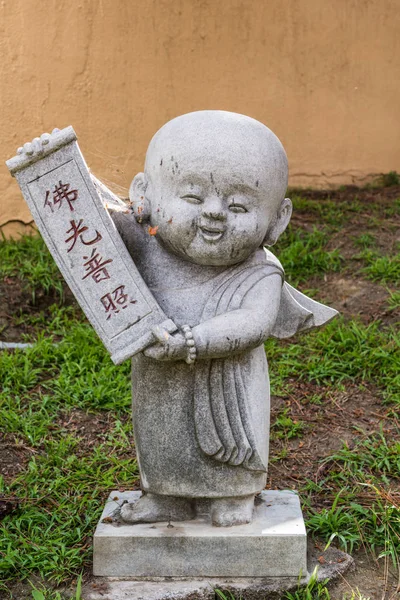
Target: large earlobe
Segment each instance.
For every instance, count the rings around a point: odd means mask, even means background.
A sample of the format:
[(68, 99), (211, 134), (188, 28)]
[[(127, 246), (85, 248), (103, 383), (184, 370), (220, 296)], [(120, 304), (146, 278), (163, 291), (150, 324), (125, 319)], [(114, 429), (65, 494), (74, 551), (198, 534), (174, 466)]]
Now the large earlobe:
[(151, 211), (149, 199), (146, 196), (146, 192), (148, 185), (145, 174), (143, 173), (138, 173), (134, 178), (129, 189), (129, 197), (132, 208), (137, 221), (140, 222), (144, 222), (149, 220)]
[(288, 225), (292, 214), (292, 203), (289, 198), (285, 198), (282, 202), (277, 215), (275, 219), (268, 230), (264, 240), (263, 245), (267, 246), (271, 246), (275, 244)]

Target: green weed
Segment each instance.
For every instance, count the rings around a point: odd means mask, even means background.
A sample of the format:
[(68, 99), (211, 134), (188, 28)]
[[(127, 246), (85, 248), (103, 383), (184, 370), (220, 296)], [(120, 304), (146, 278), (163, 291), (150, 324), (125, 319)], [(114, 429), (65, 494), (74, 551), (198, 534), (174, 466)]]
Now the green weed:
[[(48, 336), (55, 337), (63, 336), (70, 327), (73, 322), (86, 320), (83, 313), (78, 306), (61, 306), (58, 304), (52, 304), (46, 309), (46, 313), (41, 312), (30, 314), (25, 313), (19, 316), (15, 316), (14, 321), (16, 326), (23, 324), (32, 326), (39, 332), (46, 330)], [(35, 338), (37, 340), (37, 333)]]
[(32, 236), (23, 236), (17, 240), (4, 240), (0, 241), (0, 279), (8, 276), (17, 277), (24, 283), (26, 288), (30, 291), (34, 300), (38, 290), (43, 290), (45, 293), (56, 292), (61, 300), (63, 296), (63, 285), (61, 275), (42, 238), (36, 235)]
[(32, 596), (33, 600), (63, 600), (61, 595), (58, 591), (47, 590), (43, 588), (39, 590), (38, 588), (33, 588), (32, 591)]
[[(325, 477), (317, 484), (309, 482), (307, 487), (309, 494), (313, 494), (330, 491), (335, 492), (336, 496), (331, 508), (318, 511), (309, 507), (310, 516), (307, 522), (307, 527), (330, 544), (335, 539), (343, 548), (349, 552), (363, 544), (368, 546), (375, 552), (380, 552), (381, 557), (388, 556), (396, 566), (400, 551), (400, 508), (390, 491), (391, 484), (400, 479), (400, 442), (387, 440), (382, 432), (358, 442), (352, 450), (345, 443), (342, 449), (323, 461)], [(367, 497), (368, 503), (357, 501), (357, 497)]]
[(346, 213), (348, 209), (348, 205), (330, 200), (319, 201), (307, 199), (306, 197), (297, 195), (292, 195), (293, 209), (295, 213), (311, 213), (318, 217), (318, 221), (335, 226), (340, 226), (344, 221), (346, 217)]
[(311, 575), (309, 580), (306, 586), (302, 586), (299, 581), (298, 589), (294, 593), (288, 592), (285, 593), (284, 600), (330, 600), (331, 597), (328, 590), (326, 586), (327, 581), (322, 582), (318, 582), (318, 568), (316, 567)]
[(342, 259), (338, 250), (329, 251), (325, 250), (328, 240), (327, 232), (315, 229), (310, 233), (300, 230), (294, 230), (289, 227), (287, 232), (283, 235), (276, 247), (279, 259), (285, 267), (285, 272), (289, 282), (295, 285), (303, 281), (316, 274), (325, 273), (329, 271), (338, 271), (342, 263)]
[(223, 600), (242, 600), (242, 596), (235, 596), (232, 592), (228, 591), (224, 592), (217, 588), (214, 590), (215, 594), (215, 599), (218, 600), (218, 599)]
[(400, 308), (400, 291), (390, 292), (392, 291), (388, 290), (389, 293), (388, 306), (390, 310), (395, 310), (399, 308)]
[[(0, 494), (19, 499), (20, 509), (3, 520), (0, 527), (0, 571), (6, 580), (14, 577), (27, 578), (32, 572), (38, 572), (44, 579), (60, 583), (73, 576), (90, 560), (91, 550), (90, 539), (108, 491), (119, 486), (130, 486), (138, 477), (138, 468), (133, 454), (129, 420), (125, 424), (118, 416), (127, 413), (130, 403), (129, 363), (117, 368), (112, 364), (101, 343), (88, 324), (72, 319), (69, 309), (54, 309), (52, 323), (63, 340), (57, 344), (53, 342), (50, 331), (42, 331), (37, 343), (31, 348), (9, 352), (0, 352), (0, 420), (3, 432), (14, 437), (15, 445), (27, 450), (29, 459), (23, 471), (10, 484), (0, 483)], [(77, 432), (72, 436), (65, 428), (60, 416), (72, 408), (82, 410), (113, 410), (111, 429), (87, 448), (83, 437)]]
[(307, 521), (307, 526), (309, 530), (313, 531), (323, 538), (327, 540), (329, 544), (336, 538), (340, 545), (347, 551), (351, 552), (356, 544), (360, 542), (360, 538), (358, 524), (353, 513), (354, 509), (356, 505), (344, 506), (337, 507), (340, 491), (330, 509), (324, 509), (319, 512), (315, 511)]
[(288, 416), (288, 408), (286, 408), (278, 415), (275, 421), (271, 426), (271, 433), (273, 438), (283, 439), (291, 439), (296, 437), (300, 437), (302, 433), (304, 428), (304, 424), (300, 421), (296, 421), (292, 420), (290, 416)]
[[(33, 600), (64, 600), (66, 597), (64, 594), (64, 599), (58, 591), (51, 590), (43, 588), (42, 586), (40, 590), (31, 583), (32, 589), (32, 596)], [(77, 580), (76, 589), (73, 596), (69, 595), (68, 600), (82, 600), (82, 594), (81, 596), (82, 586), (82, 574), (80, 574)]]
[(357, 247), (366, 248), (370, 248), (370, 247), (375, 245), (376, 244), (376, 240), (375, 236), (369, 233), (364, 233), (354, 239), (354, 243)]
[(386, 218), (388, 218), (399, 215), (400, 213), (400, 198), (396, 198), (392, 203), (391, 206), (388, 206), (383, 209), (384, 214)]
[[(356, 214), (364, 215), (369, 217), (369, 225), (375, 227), (380, 227), (382, 222), (382, 218), (389, 219), (400, 214), (400, 197), (391, 201), (390, 205), (384, 204), (377, 202), (368, 202), (368, 205), (363, 204), (355, 193), (351, 201), (332, 200), (329, 198), (309, 199), (306, 191), (293, 190), (289, 195), (293, 201), (294, 214), (305, 214), (311, 217), (315, 216), (315, 222), (332, 231), (336, 231)], [(375, 185), (365, 187), (381, 187), (381, 184), (375, 181)], [(365, 236), (367, 240), (370, 233), (364, 233), (360, 237)], [(341, 191), (345, 191), (347, 186), (342, 186)], [(362, 240), (359, 244), (364, 247)]]
[(43, 440), (42, 453), (33, 455), (25, 471), (7, 486), (3, 484), (0, 494), (19, 499), (20, 507), (18, 513), (5, 517), (0, 527), (0, 571), (5, 579), (17, 576), (25, 578), (33, 572), (39, 572), (41, 578), (59, 583), (71, 577), (87, 563), (91, 555), (90, 538), (101, 512), (101, 507), (108, 490), (117, 487), (131, 485), (138, 476), (136, 461), (131, 458), (124, 458), (124, 454), (132, 455), (131, 445), (114, 433), (105, 443), (92, 446), (88, 455), (82, 454), (79, 438), (68, 435), (58, 436)]
[(352, 502), (346, 496), (345, 500), (346, 504), (339, 506), (333, 505), (331, 509), (324, 509), (319, 512), (315, 511), (307, 521), (307, 528), (327, 541), (328, 545), (335, 539), (342, 548), (351, 553), (354, 549), (364, 545), (368, 546), (374, 551), (379, 551), (379, 557), (389, 556), (394, 566), (398, 564), (400, 546), (399, 542), (400, 528), (399, 508), (379, 499), (369, 507), (365, 507), (358, 503)]
[(324, 328), (298, 337), (295, 343), (284, 343), (271, 339), (265, 343), (267, 356), (271, 363), (271, 385), (273, 392), (276, 381), (279, 387), (286, 378), (298, 376), (323, 385), (336, 385), (347, 380), (363, 382), (369, 381), (385, 389), (385, 397), (400, 401), (400, 375), (398, 367), (400, 360), (400, 332), (396, 328), (382, 327), (378, 321), (367, 325), (354, 321), (346, 322), (341, 318), (336, 318)]
[(362, 270), (370, 280), (386, 283), (400, 284), (400, 252), (391, 256), (382, 256), (374, 251), (366, 250), (358, 256), (367, 264)]
[(369, 597), (364, 596), (364, 594), (360, 592), (358, 588), (349, 593), (345, 593), (343, 600), (371, 600), (371, 598)]
[(332, 462), (340, 462), (343, 466), (344, 471), (346, 475), (352, 474), (360, 478), (360, 472), (363, 473), (363, 480), (365, 476), (370, 477), (377, 474), (400, 479), (400, 441), (394, 441), (389, 443), (381, 431), (380, 433), (361, 441), (352, 449), (345, 444), (339, 452), (326, 459), (325, 463)]
[(24, 394), (39, 385), (48, 392), (53, 392), (55, 401), (65, 406), (96, 409), (124, 409), (130, 407), (129, 361), (119, 368), (112, 364), (106, 351), (92, 328), (85, 322), (68, 321), (63, 324), (59, 322), (58, 333), (64, 336), (61, 342), (55, 344), (51, 337), (44, 337), (43, 332), (34, 347), (21, 350), (0, 353), (0, 379), (4, 393)]
[(308, 401), (310, 404), (319, 405), (323, 405), (323, 394), (313, 394), (308, 400)]
[(289, 455), (290, 454), (290, 450), (285, 446), (280, 450), (273, 455), (269, 457), (269, 461), (272, 463), (282, 461), (286, 459)]
[(374, 215), (372, 212), (374, 208), (375, 207), (371, 206), (371, 211), (370, 215), (367, 220), (367, 227), (370, 228), (375, 228), (379, 230), (382, 226), (382, 210), (379, 210), (379, 216)]
[(396, 171), (389, 171), (391, 172), (381, 174), (377, 179), (376, 182), (377, 185), (383, 187), (395, 186), (400, 184), (400, 180), (399, 175)]

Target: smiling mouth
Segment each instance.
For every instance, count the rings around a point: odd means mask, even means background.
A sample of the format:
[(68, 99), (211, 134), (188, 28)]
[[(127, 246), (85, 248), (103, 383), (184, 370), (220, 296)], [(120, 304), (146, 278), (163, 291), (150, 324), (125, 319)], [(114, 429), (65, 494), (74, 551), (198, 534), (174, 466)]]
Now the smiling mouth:
[(208, 227), (200, 226), (199, 228), (204, 239), (208, 241), (218, 241), (222, 237), (224, 233), (223, 229)]

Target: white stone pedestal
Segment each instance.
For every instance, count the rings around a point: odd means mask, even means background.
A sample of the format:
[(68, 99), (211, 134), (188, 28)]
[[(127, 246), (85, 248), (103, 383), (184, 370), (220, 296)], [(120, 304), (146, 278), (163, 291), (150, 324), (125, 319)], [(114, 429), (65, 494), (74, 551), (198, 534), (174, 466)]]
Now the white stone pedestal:
[(206, 516), (191, 521), (181, 522), (130, 525), (122, 523), (118, 520), (119, 507), (124, 500), (132, 502), (140, 498), (141, 492), (116, 492), (111, 493), (94, 535), (94, 575), (127, 578), (194, 577), (296, 577), (301, 573), (305, 576), (307, 569), (306, 533), (298, 495), (291, 491), (264, 491), (256, 502), (253, 523), (227, 528), (213, 527)]
[(112, 492), (107, 502), (94, 536), (94, 548), (93, 567), (94, 575), (129, 578), (186, 577), (297, 577), (301, 571), (305, 576), (307, 569), (306, 533), (298, 495), (290, 491), (264, 491), (256, 502), (253, 523), (232, 527), (213, 527), (206, 516), (191, 521), (132, 525), (121, 523), (118, 519), (119, 507), (124, 500), (132, 502), (140, 498), (141, 492)]

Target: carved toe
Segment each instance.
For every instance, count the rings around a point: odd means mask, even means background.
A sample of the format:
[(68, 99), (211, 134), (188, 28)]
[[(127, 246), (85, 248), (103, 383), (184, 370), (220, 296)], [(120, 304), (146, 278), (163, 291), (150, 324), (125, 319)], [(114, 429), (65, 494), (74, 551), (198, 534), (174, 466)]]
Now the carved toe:
[(124, 504), (121, 508), (121, 517), (125, 522), (132, 523), (150, 523), (168, 521), (183, 521), (193, 519), (195, 515), (193, 504), (190, 500), (183, 498), (178, 498), (166, 496), (165, 497), (152, 494), (145, 494), (137, 502)]
[(254, 494), (246, 497), (222, 498), (214, 500), (211, 506), (211, 518), (213, 526), (222, 527), (229, 527), (251, 523), (252, 519), (254, 506)]

